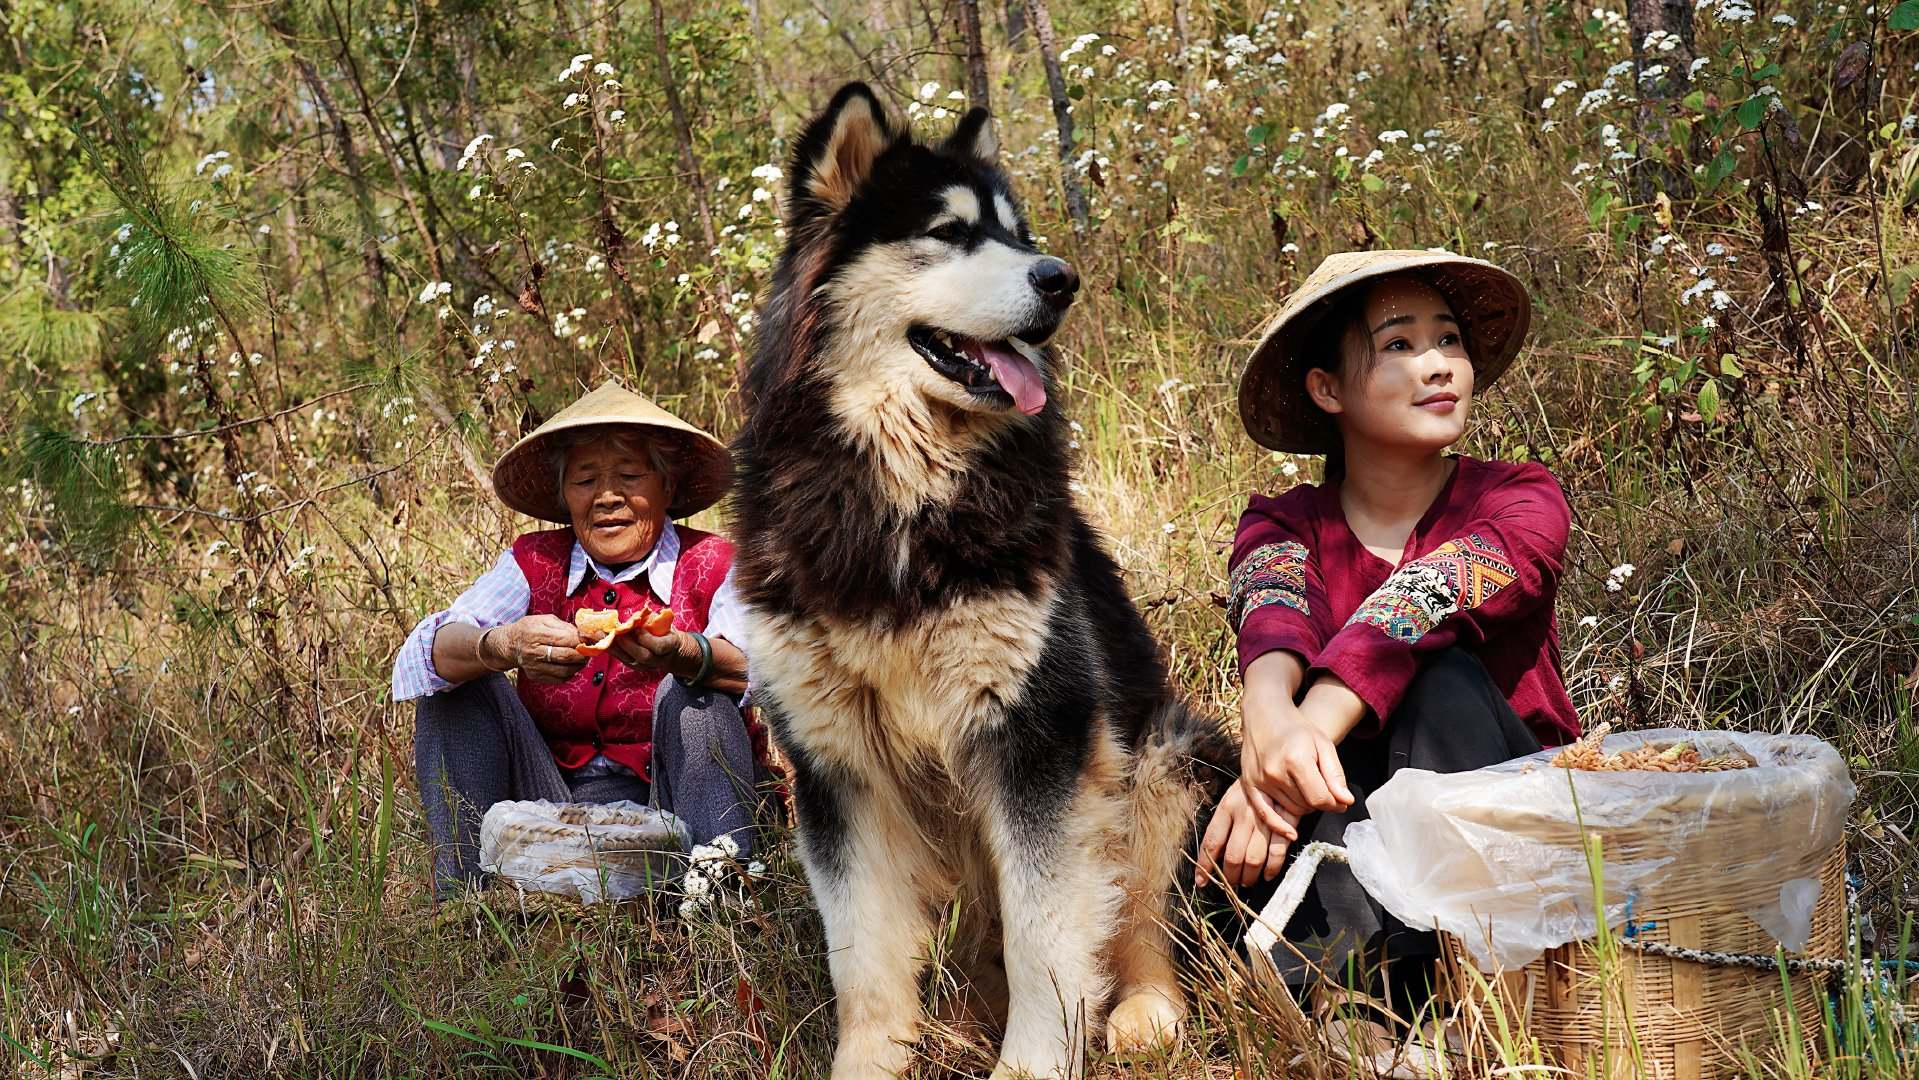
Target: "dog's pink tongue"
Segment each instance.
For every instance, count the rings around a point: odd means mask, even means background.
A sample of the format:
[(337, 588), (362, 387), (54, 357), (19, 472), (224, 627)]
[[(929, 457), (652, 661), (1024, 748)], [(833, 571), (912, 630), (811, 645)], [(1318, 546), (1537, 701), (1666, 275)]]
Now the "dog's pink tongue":
[(1032, 362), (1003, 342), (983, 342), (969, 339), (966, 350), (977, 360), (987, 365), (1002, 388), (1010, 394), (1015, 404), (1024, 414), (1033, 415), (1041, 411), (1047, 399), (1041, 375)]

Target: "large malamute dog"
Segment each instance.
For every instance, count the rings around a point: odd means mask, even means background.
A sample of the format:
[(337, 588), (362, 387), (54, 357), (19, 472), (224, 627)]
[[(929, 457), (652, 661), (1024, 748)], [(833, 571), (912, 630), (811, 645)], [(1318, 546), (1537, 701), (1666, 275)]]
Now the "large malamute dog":
[(937, 146), (897, 133), (867, 86), (845, 86), (797, 142), (787, 192), (788, 239), (761, 322), (758, 350), (745, 388), (747, 419), (736, 445), (737, 580), (750, 610), (755, 693), (794, 769), (801, 855), (826, 926), (840, 1025), (833, 1080), (892, 1077), (906, 1066), (920, 1023), (921, 977), (942, 913), (957, 896), (972, 983), (1005, 1027), (998, 1077), (1080, 1075), (1088, 1020), (1105, 1014), (1108, 1044), (1128, 1048), (1172, 1037), (1185, 1011), (1164, 920), (1200, 800), (1233, 754), (1216, 729), (1174, 698), (1163, 662), (1115, 567), (1069, 496), (1067, 437), (1045, 344), (1060, 325), (1079, 283), (1068, 264), (1040, 253), (1000, 170), (990, 117), (976, 108)]

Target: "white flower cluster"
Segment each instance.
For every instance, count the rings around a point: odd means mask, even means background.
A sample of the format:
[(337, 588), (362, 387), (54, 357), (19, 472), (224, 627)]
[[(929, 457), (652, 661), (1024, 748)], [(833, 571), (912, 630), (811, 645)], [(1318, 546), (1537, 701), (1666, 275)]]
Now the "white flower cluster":
[(1747, 0), (1696, 0), (1695, 9), (1702, 12), (1711, 8), (1711, 13), (1721, 22), (1738, 24), (1749, 23), (1755, 18), (1756, 12)]
[(306, 545), (301, 548), (297, 554), (289, 558), (286, 567), (286, 573), (290, 576), (305, 574), (310, 570), (310, 561), (317, 551), (316, 546)]
[(650, 224), (640, 238), (643, 246), (649, 250), (662, 247), (671, 248), (682, 242), (679, 223), (673, 219), (662, 224), (658, 222)]
[(1058, 54), (1057, 60), (1063, 64), (1069, 61), (1089, 46), (1100, 41), (1100, 35), (1093, 33), (1086, 33), (1079, 36)]
[[(690, 854), (690, 867), (681, 880), (683, 899), (678, 910), (682, 918), (692, 918), (722, 899), (741, 910), (752, 910), (753, 902), (746, 890), (747, 881), (760, 879), (767, 873), (765, 864), (755, 859), (742, 868), (737, 864), (742, 850), (731, 834), (721, 834), (710, 844), (695, 845)], [(733, 884), (733, 891), (728, 891), (728, 884)]]
[(577, 78), (585, 72), (589, 63), (594, 59), (591, 53), (582, 53), (574, 56), (566, 67), (556, 77), (557, 82), (566, 82)]
[(203, 175), (211, 165), (213, 171), (209, 179), (216, 182), (231, 174), (233, 170), (232, 165), (224, 162), (231, 157), (230, 151), (218, 150), (209, 153), (199, 160), (194, 169), (195, 175)]
[(466, 146), (455, 167), (457, 171), (464, 171), (474, 160), (486, 143), (493, 141), (493, 135), (482, 133), (475, 136)]
[(1636, 571), (1636, 567), (1630, 563), (1623, 563), (1612, 568), (1608, 573), (1606, 588), (1608, 592), (1618, 592), (1622, 591), (1627, 580), (1631, 578)]

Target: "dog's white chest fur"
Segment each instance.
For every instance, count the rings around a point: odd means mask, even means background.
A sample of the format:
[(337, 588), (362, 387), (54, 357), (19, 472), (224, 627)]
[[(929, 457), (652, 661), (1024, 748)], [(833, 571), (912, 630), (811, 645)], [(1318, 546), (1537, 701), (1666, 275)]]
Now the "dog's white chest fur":
[(858, 772), (896, 770), (915, 757), (950, 766), (962, 741), (998, 723), (1017, 696), (1044, 640), (1056, 593), (1050, 585), (1035, 597), (1009, 591), (961, 602), (894, 628), (882, 629), (829, 616), (753, 618), (750, 631), (756, 678), (779, 702), (793, 738), (812, 752)]

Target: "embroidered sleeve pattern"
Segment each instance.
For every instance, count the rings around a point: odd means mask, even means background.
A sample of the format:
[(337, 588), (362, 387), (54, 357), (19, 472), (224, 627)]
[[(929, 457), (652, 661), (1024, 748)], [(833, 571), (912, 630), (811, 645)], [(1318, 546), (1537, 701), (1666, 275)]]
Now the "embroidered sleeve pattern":
[(1432, 552), (1400, 567), (1357, 608), (1349, 622), (1371, 624), (1397, 641), (1414, 644), (1449, 614), (1481, 605), (1517, 579), (1517, 572), (1503, 549), (1475, 532), (1442, 544)]
[(1258, 608), (1270, 604), (1280, 604), (1310, 616), (1306, 592), (1306, 561), (1309, 553), (1303, 544), (1291, 540), (1259, 546), (1248, 554), (1233, 570), (1230, 581), (1229, 620), (1236, 629), (1243, 625), (1247, 615)]

